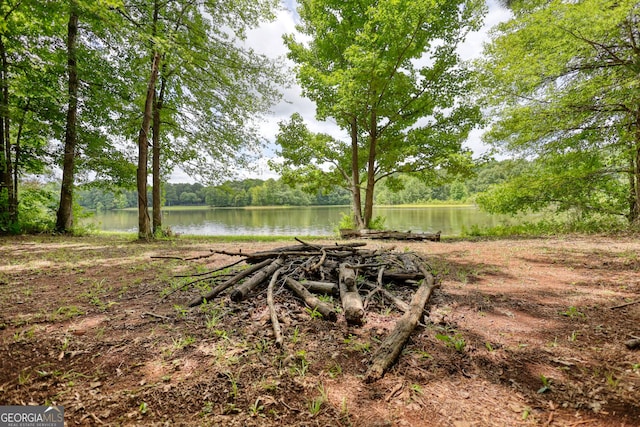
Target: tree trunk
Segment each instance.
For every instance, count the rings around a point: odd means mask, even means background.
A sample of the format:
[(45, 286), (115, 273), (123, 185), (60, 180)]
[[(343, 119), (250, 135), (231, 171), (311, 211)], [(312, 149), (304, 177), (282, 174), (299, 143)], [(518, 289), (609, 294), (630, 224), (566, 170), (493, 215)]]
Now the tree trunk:
[(631, 161), (632, 171), (632, 176), (630, 176), (631, 191), (630, 198), (631, 198), (630, 202), (629, 223), (636, 224), (640, 223), (640, 109), (636, 112), (635, 135), (635, 143), (633, 157)]
[(11, 153), (10, 130), (9, 96), (8, 77), (8, 67), (7, 54), (3, 38), (0, 34), (0, 53), (2, 68), (0, 71), (0, 142), (2, 146), (2, 176), (2, 187), (6, 188), (7, 194), (7, 203), (8, 223), (11, 224), (17, 222), (17, 199), (14, 191), (15, 187), (13, 180), (13, 169)]
[(56, 230), (65, 233), (71, 232), (73, 225), (73, 194), (75, 159), (77, 136), (76, 126), (77, 122), (78, 98), (78, 82), (76, 48), (76, 42), (78, 30), (78, 14), (75, 3), (72, 0), (68, 24), (67, 41), (68, 90), (68, 107), (66, 124), (64, 154), (63, 161), (63, 172), (59, 207), (57, 213)]
[(362, 217), (362, 209), (360, 185), (359, 160), (358, 135), (357, 120), (354, 118), (351, 123), (352, 166), (352, 187), (351, 189), (352, 195), (354, 227), (359, 230), (365, 227), (365, 223)]
[(160, 75), (161, 83), (158, 97), (154, 99), (153, 122), (153, 126), (152, 161), (152, 175), (153, 221), (153, 232), (155, 236), (162, 230), (161, 193), (160, 158), (161, 149), (160, 144), (160, 139), (161, 112), (163, 105), (166, 82), (164, 78)]
[(148, 208), (147, 185), (147, 173), (148, 149), (149, 141), (148, 136), (152, 119), (154, 99), (155, 87), (158, 75), (161, 56), (158, 51), (154, 51), (152, 63), (151, 72), (148, 83), (143, 119), (138, 138), (138, 147), (139, 153), (137, 173), (138, 209), (138, 218), (139, 226), (138, 235), (139, 239), (147, 240), (152, 238), (151, 223)]
[(25, 121), (30, 108), (31, 98), (28, 98), (25, 106), (23, 110), (23, 115), (19, 122), (18, 127), (16, 138), (15, 149), (15, 163), (13, 173), (14, 195), (17, 201), (19, 199), (18, 190), (18, 179), (19, 167), (21, 155), (21, 139)]
[(369, 144), (369, 153), (367, 167), (367, 183), (365, 193), (364, 223), (367, 228), (369, 227), (373, 218), (374, 191), (375, 185), (375, 166), (377, 143), (377, 121), (376, 114), (372, 112), (371, 117), (371, 121), (369, 134), (370, 139)]

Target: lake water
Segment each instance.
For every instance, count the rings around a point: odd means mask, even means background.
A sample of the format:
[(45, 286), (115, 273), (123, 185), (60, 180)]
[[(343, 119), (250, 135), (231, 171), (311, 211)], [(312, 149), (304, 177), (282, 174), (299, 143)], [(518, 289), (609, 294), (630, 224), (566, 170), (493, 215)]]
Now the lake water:
[[(317, 235), (334, 235), (343, 213), (349, 213), (349, 206), (314, 206), (310, 207), (229, 208), (196, 208), (163, 212), (163, 226), (169, 226), (175, 233), (199, 235), (287, 235), (294, 236)], [(430, 207), (379, 207), (374, 210), (374, 216), (380, 215), (386, 218), (385, 228), (391, 230), (421, 232), (434, 232), (441, 231), (443, 235), (458, 236), (463, 228), (470, 229), (473, 225), (484, 226), (491, 226), (499, 224), (503, 218), (482, 212), (475, 206), (434, 206)], [(137, 232), (137, 210), (118, 210), (97, 213), (92, 217), (82, 221), (82, 225), (93, 224), (100, 230)]]

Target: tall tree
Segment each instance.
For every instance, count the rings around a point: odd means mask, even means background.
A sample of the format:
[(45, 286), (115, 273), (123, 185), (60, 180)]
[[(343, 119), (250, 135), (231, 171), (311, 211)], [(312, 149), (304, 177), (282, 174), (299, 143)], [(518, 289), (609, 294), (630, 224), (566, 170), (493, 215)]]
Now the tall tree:
[(60, 107), (56, 100), (59, 96), (57, 89), (55, 34), (59, 20), (52, 18), (52, 12), (57, 10), (56, 4), (46, 5), (36, 1), (0, 1), (0, 170), (2, 177), (0, 181), (0, 232), (19, 231), (19, 213), (18, 180), (23, 172), (40, 172), (49, 159), (44, 146), (50, 143), (46, 140), (55, 136), (59, 128), (58, 123)]
[[(247, 150), (259, 142), (255, 119), (266, 111), (278, 97), (276, 86), (282, 79), (275, 64), (263, 56), (243, 47), (241, 43), (247, 29), (273, 17), (272, 12), (278, 3), (273, 0), (265, 0), (250, 2), (196, 2), (184, 0), (168, 2), (154, 2), (152, 26), (145, 26), (145, 5), (135, 1), (128, 2), (127, 17), (135, 23), (150, 57), (160, 56), (155, 76), (152, 67), (153, 89), (148, 84), (143, 125), (139, 134), (138, 186), (140, 194), (146, 185), (147, 143), (143, 144), (141, 138), (147, 138), (146, 113), (149, 105), (153, 136), (152, 140), (154, 208), (153, 230), (158, 231), (161, 227), (160, 204), (161, 175), (178, 165), (194, 176), (211, 181), (232, 173), (245, 162)], [(148, 238), (151, 232), (145, 228), (148, 216), (146, 195), (142, 195), (139, 216), (139, 237)]]
[[(293, 180), (302, 176), (307, 180), (323, 180), (327, 183), (343, 182), (352, 194), (355, 225), (364, 228), (372, 221), (375, 184), (386, 177), (393, 183), (393, 176), (399, 172), (413, 173), (425, 180), (436, 180), (438, 168), (456, 172), (470, 162), (470, 153), (462, 148), (462, 143), (479, 120), (479, 109), (463, 104), (463, 98), (470, 89), (470, 75), (461, 62), (456, 49), (470, 31), (479, 27), (484, 3), (476, 0), (367, 0), (356, 3), (337, 0), (302, 0), (299, 10), (302, 23), (297, 29), (311, 41), (299, 43), (293, 35), (285, 36), (290, 58), (296, 63), (296, 73), (305, 95), (316, 103), (318, 120), (333, 118), (348, 136), (348, 144), (319, 134), (304, 138), (305, 130), (298, 117), (292, 117), (290, 124), (282, 124), (283, 131), (278, 139), (285, 162), (278, 168), (286, 179)], [(326, 162), (332, 164), (328, 173), (323, 169)]]
[(584, 215), (597, 213), (624, 216), (632, 223), (640, 222), (640, 98), (637, 86), (640, 58), (640, 7), (635, 0), (584, 0), (577, 2), (549, 1), (512, 1), (513, 19), (498, 26), (480, 64), (484, 78), (484, 100), (490, 116), (495, 118), (486, 139), (505, 152), (535, 160), (529, 170), (509, 183), (497, 186), (479, 199), (486, 208), (495, 212), (515, 212), (553, 207), (559, 210), (572, 210)]
[[(62, 160), (62, 178), (59, 207), (57, 212), (56, 229), (60, 232), (71, 232), (73, 227), (73, 195), (77, 171), (87, 157), (91, 157), (91, 151), (87, 146), (96, 145), (104, 149), (109, 147), (104, 134), (113, 132), (114, 127), (110, 125), (108, 116), (117, 111), (105, 87), (118, 87), (118, 77), (110, 76), (115, 60), (108, 58), (113, 51), (107, 44), (113, 33), (117, 32), (117, 16), (111, 9), (121, 4), (119, 0), (70, 0), (57, 12), (51, 11), (52, 18), (65, 13), (69, 16), (66, 27), (66, 62), (67, 92), (66, 119)], [(81, 19), (83, 26), (84, 38), (79, 32)], [(99, 157), (92, 162), (101, 162)]]
[(67, 38), (66, 42), (67, 56), (68, 91), (68, 100), (63, 162), (63, 173), (59, 207), (57, 212), (56, 229), (60, 232), (68, 232), (72, 230), (73, 224), (73, 192), (77, 138), (77, 130), (78, 98), (79, 85), (77, 65), (77, 52), (76, 43), (78, 32), (78, 25), (79, 15), (78, 6), (76, 0), (69, 0), (69, 17), (67, 29)]

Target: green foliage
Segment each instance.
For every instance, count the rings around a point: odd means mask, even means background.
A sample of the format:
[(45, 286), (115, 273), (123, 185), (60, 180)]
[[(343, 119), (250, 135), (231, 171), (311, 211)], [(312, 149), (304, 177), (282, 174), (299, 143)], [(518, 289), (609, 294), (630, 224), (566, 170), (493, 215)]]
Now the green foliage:
[(590, 0), (571, 2), (555, 0), (547, 2), (513, 2), (514, 18), (498, 26), (479, 66), (483, 84), (483, 102), (494, 121), (486, 139), (503, 151), (533, 160), (523, 174), (506, 184), (490, 188), (478, 201), (490, 211), (511, 213), (529, 210), (538, 211), (548, 207), (560, 211), (572, 211), (585, 218), (595, 214), (625, 217), (632, 223), (640, 218), (640, 193), (636, 193), (640, 179), (640, 163), (636, 158), (640, 143), (640, 125), (636, 118), (640, 109), (640, 101), (637, 96), (637, 64), (640, 59), (640, 52), (635, 47), (640, 34), (637, 24), (639, 7), (636, 1)]
[(27, 183), (21, 188), (20, 207), (17, 225), (22, 233), (39, 233), (52, 231), (55, 225), (54, 220), (57, 198), (50, 188), (44, 187), (36, 183)]
[(465, 346), (466, 348), (466, 343), (462, 335), (456, 333), (452, 335), (446, 334), (435, 334), (435, 338), (445, 343), (447, 347), (451, 347), (460, 353), (464, 352)]
[[(484, 3), (473, 0), (448, 0), (436, 2), (400, 0), (366, 1), (353, 8), (348, 2), (333, 0), (320, 2), (310, 0), (300, 2), (299, 13), (301, 20), (298, 30), (309, 40), (301, 43), (292, 34), (285, 37), (289, 58), (296, 63), (296, 74), (306, 96), (316, 103), (318, 120), (333, 118), (351, 140), (346, 142), (324, 134), (315, 134), (309, 131), (298, 114), (294, 114), (288, 122), (281, 122), (276, 142), (281, 148), (282, 163), (274, 166), (287, 182), (304, 182), (309, 192), (340, 185), (352, 192), (357, 226), (369, 226), (372, 219), (373, 195), (376, 183), (385, 177), (402, 172), (416, 174), (426, 181), (437, 175), (436, 168), (456, 175), (469, 168), (471, 153), (463, 149), (461, 143), (480, 119), (478, 108), (460, 103), (469, 90), (472, 79), (455, 52), (455, 48), (465, 37), (468, 31), (478, 28)], [(359, 196), (360, 188), (365, 192), (363, 212)]]

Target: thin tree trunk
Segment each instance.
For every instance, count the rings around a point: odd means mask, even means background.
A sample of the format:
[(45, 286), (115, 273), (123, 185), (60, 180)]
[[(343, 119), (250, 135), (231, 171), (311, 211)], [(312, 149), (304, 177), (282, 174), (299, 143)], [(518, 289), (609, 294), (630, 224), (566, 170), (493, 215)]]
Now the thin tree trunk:
[(68, 107), (66, 123), (64, 155), (63, 160), (63, 172), (59, 207), (57, 213), (56, 230), (65, 233), (71, 232), (73, 225), (73, 194), (75, 159), (75, 154), (77, 142), (77, 130), (78, 90), (77, 57), (76, 59), (76, 44), (78, 29), (78, 14), (74, 0), (70, 4), (70, 14), (68, 23), (67, 42), (68, 90)]
[[(154, 44), (150, 76), (149, 77), (142, 123), (138, 138), (138, 148), (139, 154), (138, 158), (137, 179), (138, 203), (138, 220), (139, 226), (138, 235), (139, 239), (148, 240), (153, 238), (149, 213), (147, 190), (148, 160), (149, 134), (153, 117), (155, 92), (155, 88), (159, 73), (161, 59), (161, 55)], [(159, 13), (160, 5), (158, 0), (155, 0), (153, 14), (153, 36), (156, 36), (156, 27), (159, 17)]]
[(375, 163), (377, 152), (376, 153), (377, 145), (377, 134), (376, 125), (377, 121), (376, 114), (372, 112), (371, 116), (369, 149), (369, 153), (367, 167), (367, 183), (365, 193), (364, 223), (367, 228), (369, 227), (373, 217), (374, 192), (375, 184)]
[(21, 139), (25, 121), (30, 108), (31, 98), (28, 98), (25, 106), (23, 110), (23, 114), (21, 119), (18, 125), (15, 147), (15, 160), (13, 174), (14, 194), (16, 199), (19, 199), (18, 192), (18, 178), (19, 168), (21, 153)]
[(147, 185), (147, 169), (149, 140), (148, 136), (151, 124), (153, 112), (153, 104), (155, 88), (155, 84), (157, 80), (160, 58), (160, 52), (154, 51), (152, 63), (151, 72), (149, 79), (142, 123), (138, 138), (138, 148), (139, 152), (137, 174), (138, 208), (138, 216), (139, 228), (138, 235), (139, 239), (147, 240), (152, 238), (151, 223), (148, 208)]
[(12, 173), (13, 169), (11, 154), (10, 129), (9, 99), (8, 76), (8, 67), (7, 54), (3, 38), (0, 34), (0, 53), (2, 68), (0, 71), (0, 136), (2, 148), (3, 160), (2, 165), (3, 171), (2, 175), (3, 181), (3, 187), (6, 187), (7, 192), (8, 204), (7, 208), (8, 212), (8, 220), (9, 224), (17, 222), (17, 201), (14, 190), (15, 186)]
[(630, 177), (631, 191), (629, 221), (636, 224), (640, 223), (640, 109), (636, 111), (635, 130), (635, 141), (633, 157), (631, 161), (632, 171), (632, 176)]
[(360, 185), (359, 160), (358, 135), (357, 121), (355, 117), (351, 123), (351, 134), (352, 156), (352, 190), (351, 188), (352, 195), (353, 209), (354, 227), (359, 230), (365, 227), (365, 223), (362, 217), (362, 209)]
[(161, 83), (159, 93), (154, 100), (153, 123), (152, 161), (152, 176), (153, 220), (153, 232), (155, 236), (162, 230), (161, 193), (160, 158), (161, 151), (160, 140), (161, 111), (163, 107), (165, 86), (167, 81), (160, 75)]

